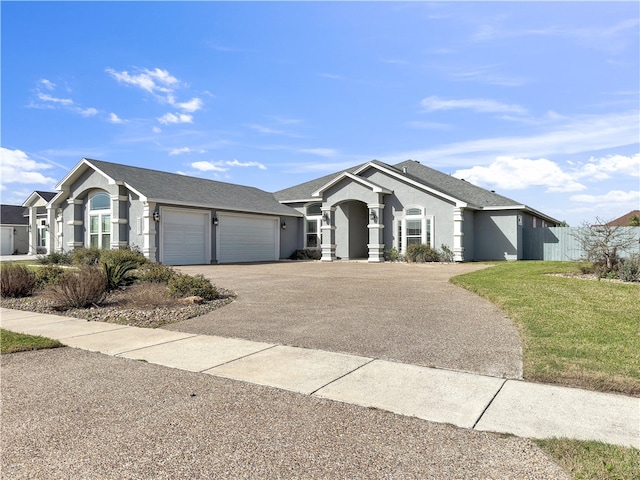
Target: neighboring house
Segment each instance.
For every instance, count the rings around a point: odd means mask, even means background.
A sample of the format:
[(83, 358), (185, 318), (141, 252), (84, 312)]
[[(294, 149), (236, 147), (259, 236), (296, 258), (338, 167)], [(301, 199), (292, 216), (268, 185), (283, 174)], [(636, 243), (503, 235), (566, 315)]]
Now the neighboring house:
[(34, 191), (23, 204), (22, 207), (26, 209), (26, 214), (28, 226), (28, 240), (29, 244), (28, 253), (33, 254), (45, 254), (50, 253), (50, 236), (50, 225), (52, 224), (47, 207), (48, 202), (56, 196), (57, 192)]
[[(172, 265), (272, 261), (287, 258), (297, 249), (308, 248), (321, 250), (323, 262), (341, 259), (366, 259), (370, 262), (384, 262), (385, 251), (394, 247), (403, 254), (409, 244), (424, 243), (438, 249), (444, 244), (454, 252), (456, 261), (522, 259), (527, 229), (558, 225), (558, 221), (523, 204), (411, 161), (392, 166), (378, 161), (373, 161), (274, 193), (255, 188), (83, 158), (56, 187), (57, 193), (46, 204), (47, 245), (54, 245), (57, 252), (87, 246), (113, 249), (128, 245), (138, 247), (149, 260)], [(36, 191), (24, 205), (37, 209)]]
[(303, 238), (306, 247), (313, 248), (322, 247), (322, 260), (365, 258), (372, 262), (383, 261), (385, 249), (393, 248), (404, 254), (409, 244), (427, 244), (436, 249), (444, 245), (453, 251), (455, 261), (490, 260), (516, 260), (524, 258), (524, 232), (527, 227), (539, 228), (558, 225), (559, 221), (520, 203), (485, 189), (409, 160), (393, 166), (374, 160), (341, 172), (304, 183), (275, 193), (278, 200), (305, 215)]
[[(607, 223), (606, 226), (624, 226), (622, 227), (632, 226), (632, 219), (636, 218), (636, 219), (640, 220), (640, 210), (632, 210), (626, 214)], [(635, 226), (640, 226), (636, 224)]]
[(23, 206), (15, 205), (0, 205), (0, 255), (26, 254), (29, 252), (28, 233), (28, 217), (24, 215), (26, 210)]

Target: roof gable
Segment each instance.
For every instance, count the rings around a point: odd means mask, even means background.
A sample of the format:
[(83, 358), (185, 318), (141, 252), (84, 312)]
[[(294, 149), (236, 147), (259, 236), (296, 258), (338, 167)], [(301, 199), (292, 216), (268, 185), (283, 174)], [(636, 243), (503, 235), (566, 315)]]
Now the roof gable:
[(358, 183), (370, 189), (374, 192), (388, 194), (392, 193), (391, 191), (372, 182), (367, 179), (360, 177), (348, 172), (343, 172), (343, 173), (335, 177), (330, 181), (317, 190), (312, 193), (313, 197), (321, 197), (323, 192), (335, 185), (344, 179), (349, 179)]

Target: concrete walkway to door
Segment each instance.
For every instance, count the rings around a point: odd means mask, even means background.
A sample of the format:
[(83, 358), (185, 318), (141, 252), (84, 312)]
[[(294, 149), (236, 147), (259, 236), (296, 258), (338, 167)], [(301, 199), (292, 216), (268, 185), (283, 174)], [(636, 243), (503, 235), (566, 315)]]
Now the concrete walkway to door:
[(424, 366), (449, 369), (507, 378), (522, 378), (522, 355), (520, 339), (516, 328), (504, 313), (487, 301), (448, 282), (451, 276), (485, 268), (478, 264), (426, 264), (346, 262), (282, 262), (266, 264), (248, 264), (177, 267), (180, 271), (191, 274), (202, 274), (216, 285), (236, 291), (238, 297), (233, 303), (206, 315), (165, 327), (180, 332), (228, 337), (345, 353)]

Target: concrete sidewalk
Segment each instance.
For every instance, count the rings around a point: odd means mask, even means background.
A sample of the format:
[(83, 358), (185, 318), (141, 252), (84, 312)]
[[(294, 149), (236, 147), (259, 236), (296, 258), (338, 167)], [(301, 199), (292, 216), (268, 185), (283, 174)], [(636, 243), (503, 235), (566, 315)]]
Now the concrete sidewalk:
[(566, 437), (584, 440), (597, 440), (609, 443), (640, 448), (640, 398), (553, 386), (447, 370), (436, 369), (358, 356), (222, 337), (185, 333), (160, 329), (146, 329), (0, 308), (0, 326), (11, 331), (54, 338), (71, 347), (127, 358), (141, 360), (169, 367), (259, 384), (346, 403), (381, 409), (434, 422), (448, 423), (464, 428), (504, 433), (533, 438)]

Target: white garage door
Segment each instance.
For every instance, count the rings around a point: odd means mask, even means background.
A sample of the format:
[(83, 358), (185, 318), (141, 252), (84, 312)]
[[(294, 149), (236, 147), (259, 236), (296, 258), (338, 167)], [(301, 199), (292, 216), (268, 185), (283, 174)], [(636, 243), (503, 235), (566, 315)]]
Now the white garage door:
[(209, 213), (205, 212), (183, 209), (161, 209), (161, 262), (167, 265), (182, 265), (205, 264), (210, 263), (210, 246)]
[(2, 227), (0, 230), (0, 239), (1, 255), (9, 255), (13, 254), (13, 227)]
[(257, 262), (255, 261), (275, 261), (279, 259), (279, 218), (242, 215), (230, 215), (220, 214), (219, 218), (218, 233), (218, 263)]

